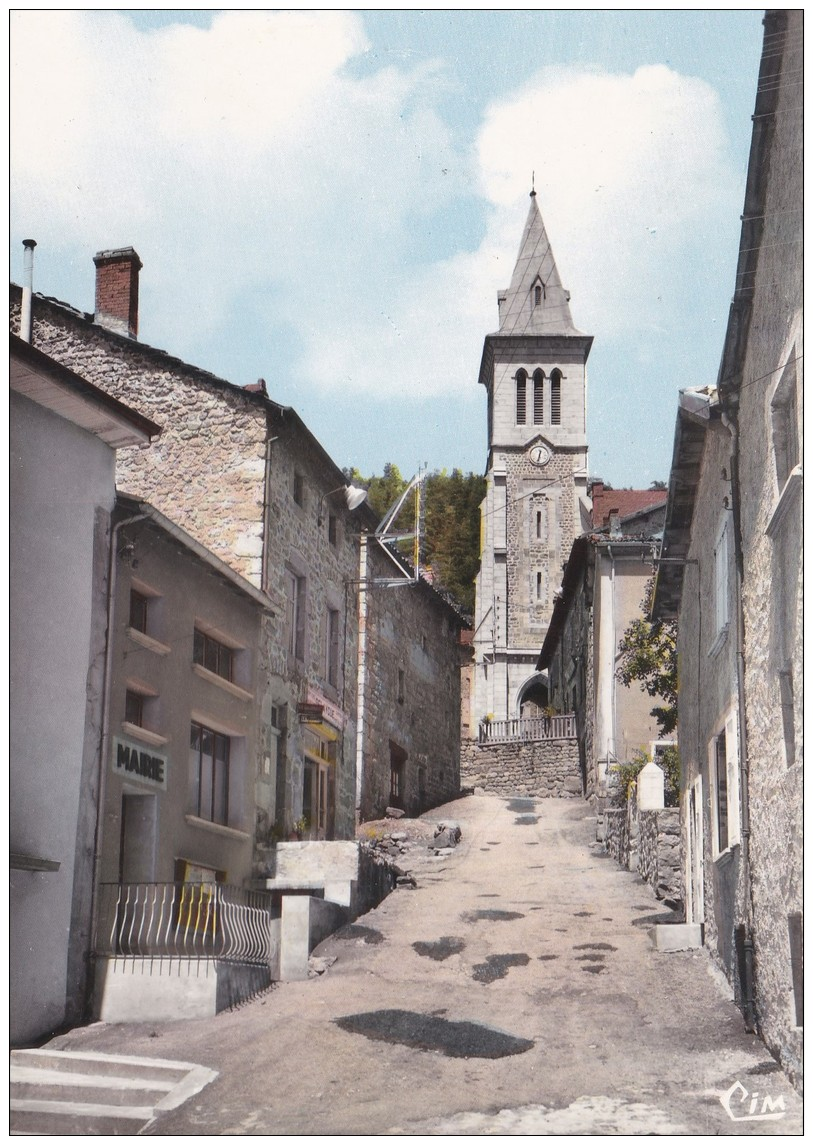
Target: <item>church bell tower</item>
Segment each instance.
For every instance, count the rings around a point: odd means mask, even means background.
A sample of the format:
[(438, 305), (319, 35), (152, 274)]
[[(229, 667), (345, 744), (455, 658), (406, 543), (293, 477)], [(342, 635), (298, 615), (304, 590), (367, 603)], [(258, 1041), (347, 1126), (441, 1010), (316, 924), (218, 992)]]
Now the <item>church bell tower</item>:
[(587, 498), (586, 362), (593, 340), (575, 327), (570, 310), (570, 295), (563, 287), (534, 192), (509, 288), (498, 293), (499, 330), (485, 337), (479, 380), (486, 388), (488, 404), (487, 492), (481, 507), (481, 567), (476, 581), (474, 710), (476, 722), (488, 716), (501, 721), (537, 713), (547, 702), (547, 684), (535, 667), (553, 612), (553, 602), (574, 538), (589, 527), (589, 502)]

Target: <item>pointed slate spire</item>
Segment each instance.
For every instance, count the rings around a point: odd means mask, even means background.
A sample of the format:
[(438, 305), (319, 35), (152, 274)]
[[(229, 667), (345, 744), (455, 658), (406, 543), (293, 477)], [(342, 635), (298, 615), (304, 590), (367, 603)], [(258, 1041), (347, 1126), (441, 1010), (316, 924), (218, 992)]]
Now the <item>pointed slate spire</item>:
[(563, 288), (550, 244), (536, 199), (536, 190), (531, 189), (531, 202), (518, 256), (509, 288), (499, 294), (500, 334), (579, 334), (573, 322), (569, 307), (569, 293)]

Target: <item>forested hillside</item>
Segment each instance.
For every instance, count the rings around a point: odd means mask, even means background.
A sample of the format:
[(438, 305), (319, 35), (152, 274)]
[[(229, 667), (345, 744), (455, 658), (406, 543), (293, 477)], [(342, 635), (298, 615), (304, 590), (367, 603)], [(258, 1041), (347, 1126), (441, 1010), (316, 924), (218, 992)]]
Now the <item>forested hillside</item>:
[[(449, 591), (466, 611), (471, 612), (474, 606), (474, 581), (479, 565), (480, 539), (480, 504), (485, 493), (485, 477), (471, 473), (465, 474), (456, 469), (449, 473), (444, 470), (425, 474), (422, 484), (423, 499), (421, 533), (421, 566), (430, 569), (436, 584)], [(356, 468), (346, 471), (353, 483), (367, 488), (369, 505), (382, 518), (404, 491), (410, 479), (403, 477), (397, 466), (387, 463), (382, 475), (364, 476)], [(399, 531), (411, 531), (415, 525), (415, 492), (413, 488), (394, 526)], [(399, 546), (400, 552), (411, 560), (413, 556), (413, 543), (405, 540)]]

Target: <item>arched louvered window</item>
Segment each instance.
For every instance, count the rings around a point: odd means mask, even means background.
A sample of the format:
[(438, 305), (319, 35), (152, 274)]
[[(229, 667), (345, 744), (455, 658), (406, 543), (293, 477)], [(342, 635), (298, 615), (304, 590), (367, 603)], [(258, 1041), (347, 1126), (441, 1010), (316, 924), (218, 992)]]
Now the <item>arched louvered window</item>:
[(533, 375), (533, 424), (542, 424), (544, 420), (543, 416), (544, 412), (544, 373), (538, 368)]
[(526, 423), (527, 411), (527, 373), (523, 370), (519, 370), (516, 375), (515, 379), (516, 385), (516, 423), (523, 426)]
[(551, 373), (550, 410), (551, 414), (550, 421), (552, 425), (557, 425), (561, 423), (561, 387), (562, 373), (557, 367)]

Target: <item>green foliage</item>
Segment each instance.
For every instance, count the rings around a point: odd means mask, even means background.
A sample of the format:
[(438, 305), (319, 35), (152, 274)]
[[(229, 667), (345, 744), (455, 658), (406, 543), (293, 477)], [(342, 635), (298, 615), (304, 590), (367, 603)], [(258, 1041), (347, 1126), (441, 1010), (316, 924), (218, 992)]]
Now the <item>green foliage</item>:
[[(464, 610), (472, 611), (474, 604), (474, 580), (479, 568), (480, 540), (480, 505), (485, 493), (485, 477), (471, 473), (465, 474), (456, 469), (450, 474), (443, 470), (427, 474), (423, 479), (423, 522), (421, 552), (422, 566), (431, 570), (434, 582), (451, 593)], [(365, 477), (355, 469), (345, 471), (352, 482), (368, 490), (368, 504), (382, 518), (403, 493), (407, 483), (397, 466), (387, 463), (382, 474)], [(414, 528), (414, 494), (410, 494), (395, 527), (401, 531)], [(399, 551), (411, 561), (414, 547), (411, 539), (399, 543)]]
[[(656, 763), (664, 770), (664, 807), (677, 807), (680, 799), (680, 760), (677, 746), (669, 746), (657, 754)], [(629, 797), (631, 786), (635, 783), (642, 768), (653, 759), (646, 751), (638, 750), (632, 761), (620, 763), (614, 767), (619, 779), (620, 790), (625, 801)]]
[(650, 697), (661, 699), (661, 703), (649, 712), (659, 724), (659, 736), (664, 737), (674, 732), (677, 725), (677, 704), (678, 682), (676, 641), (677, 627), (673, 621), (655, 622), (647, 618), (650, 612), (654, 579), (654, 575), (648, 584), (641, 608), (644, 614), (629, 625), (619, 645), (620, 662), (616, 670), (616, 678), (629, 688), (635, 681)]

